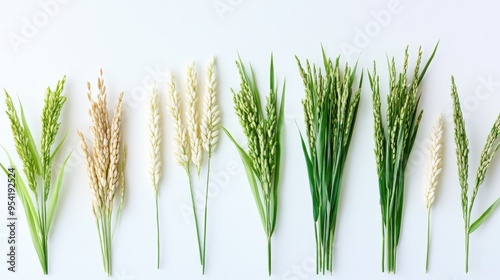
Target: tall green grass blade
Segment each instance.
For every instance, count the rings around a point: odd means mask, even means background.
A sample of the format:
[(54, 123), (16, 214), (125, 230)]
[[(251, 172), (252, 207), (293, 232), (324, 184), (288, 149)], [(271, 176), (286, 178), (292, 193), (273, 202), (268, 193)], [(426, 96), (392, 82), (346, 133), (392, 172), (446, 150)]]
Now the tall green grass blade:
[(425, 74), (437, 51), (440, 41), (438, 41), (435, 46), (433, 51), (430, 57), (422, 71), (418, 79), (418, 84), (420, 84), (423, 79), (423, 78), (425, 75)]
[(223, 130), (231, 141), (236, 147), (241, 157), (250, 186), (253, 195), (255, 200), (261, 221), (265, 230), (267, 221), (262, 201), (260, 192), (258, 187), (255, 173), (253, 165), (251, 159), (241, 146), (239, 145), (226, 128), (222, 127)]
[[(28, 190), (20, 174), (14, 164), (8, 152), (2, 147), (7, 155), (9, 159), (10, 164), (15, 170), (15, 177), (16, 175), (15, 185), (17, 194), (21, 201), (21, 202), (25, 209), (26, 220), (28, 224), (28, 228), (31, 236), (34, 247), (42, 267), (45, 267), (45, 256), (42, 245), (41, 234), (40, 223), (38, 215), (35, 207)], [(10, 175), (7, 169), (4, 165), (0, 163), (0, 166), (6, 175)]]
[(29, 143), (29, 148), (31, 152), (31, 156), (33, 157), (33, 163), (35, 163), (37, 174), (41, 174), (41, 171), (39, 157), (39, 153), (34, 140), (31, 132), (27, 123), (23, 107), (19, 99), (19, 104), (20, 108), (21, 118), (25, 134), (25, 137), (28, 139)]
[(55, 211), (56, 210), (59, 198), (60, 189), (62, 184), (63, 179), (65, 170), (65, 167), (68, 161), (72, 154), (71, 152), (66, 158), (63, 163), (61, 167), (56, 180), (50, 196), (49, 203), (47, 221), (47, 226), (49, 233), (51, 228), (51, 227)]
[(498, 198), (479, 218), (474, 222), (471, 224), (468, 231), (470, 235), (473, 232), (483, 224), (486, 220), (496, 209), (500, 204), (500, 198)]
[[(277, 123), (278, 121), (277, 132), (277, 138), (278, 144), (276, 148), (276, 157), (275, 155), (276, 163), (276, 168), (274, 176), (274, 186), (276, 186), (276, 190), (273, 193), (274, 197), (273, 198), (273, 211), (271, 227), (271, 234), (274, 233), (275, 226), (277, 221), (278, 203), (278, 192), (277, 190), (279, 185), (279, 181), (281, 169), (281, 148), (283, 144), (283, 132), (285, 119), (284, 114), (285, 94), (286, 82), (284, 82), (280, 100), (280, 103)], [(274, 84), (274, 80), (272, 83)]]
[(318, 193), (316, 187), (315, 178), (312, 161), (311, 160), (304, 140), (302, 134), (299, 129), (299, 134), (301, 139), (301, 143), (304, 156), (306, 163), (308, 174), (310, 189), (312, 198), (313, 212), (313, 217), (315, 222), (317, 221), (318, 217)]
[(68, 133), (66, 133), (63, 138), (59, 143), (54, 150), (51, 155), (50, 160), (53, 161), (55, 157), (61, 148), (66, 139), (68, 135)]

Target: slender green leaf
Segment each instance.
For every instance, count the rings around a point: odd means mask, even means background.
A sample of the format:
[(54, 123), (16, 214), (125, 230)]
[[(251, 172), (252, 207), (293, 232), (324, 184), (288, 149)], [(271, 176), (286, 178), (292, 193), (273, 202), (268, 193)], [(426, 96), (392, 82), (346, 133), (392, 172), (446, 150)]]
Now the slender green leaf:
[(285, 122), (284, 118), (285, 91), (286, 85), (286, 81), (284, 81), (283, 84), (282, 94), (281, 94), (278, 118), (277, 134), (278, 144), (276, 148), (276, 168), (274, 176), (274, 184), (275, 188), (273, 195), (274, 195), (273, 202), (273, 211), (271, 227), (271, 233), (273, 233), (276, 225), (277, 220), (278, 202), (278, 191), (279, 181), (281, 169), (281, 148), (283, 144), (283, 136), (284, 122)]
[(485, 222), (485, 221), (494, 211), (500, 204), (500, 198), (498, 198), (479, 218), (469, 227), (469, 234), (470, 234), (476, 230), (481, 225)]
[(41, 171), (39, 157), (38, 149), (37, 148), (28, 124), (26, 120), (26, 119), (23, 107), (20, 101), (19, 101), (22, 123), (23, 123), (23, 127), (25, 131), (25, 136), (28, 138), (30, 151), (31, 151), (31, 156), (34, 158), (33, 163), (35, 163), (37, 174), (41, 174)]
[(430, 57), (422, 71), (418, 79), (418, 84), (420, 84), (423, 79), (424, 76), (427, 70), (435, 55), (439, 45), (440, 41), (438, 41)]
[(65, 169), (65, 167), (72, 153), (69, 153), (62, 165), (53, 188), (51, 194), (49, 201), (48, 214), (47, 222), (47, 226), (49, 233), (51, 227), (55, 211), (57, 207), (59, 196), (60, 190), (62, 183), (64, 175)]
[(60, 142), (56, 147), (53, 152), (50, 158), (51, 161), (53, 161), (53, 160), (62, 146), (62, 145), (65, 141), (68, 135), (68, 133), (66, 133), (63, 138)]
[(300, 136), (301, 140), (302, 148), (307, 167), (308, 173), (309, 182), (312, 199), (313, 207), (313, 213), (314, 221), (317, 221), (318, 217), (318, 194), (315, 185), (314, 172), (311, 160), (304, 140), (301, 132), (299, 131)]
[[(39, 259), (43, 267), (45, 263), (45, 257), (44, 252), (42, 247), (41, 232), (41, 227), (39, 218), (28, 190), (20, 174), (14, 164), (10, 155), (4, 147), (0, 147), (5, 151), (9, 159), (10, 164), (15, 170), (15, 176), (16, 178), (15, 183), (16, 193), (25, 209), (25, 214), (33, 244), (37, 253)], [(9, 173), (7, 169), (4, 165), (0, 163), (0, 166), (7, 176)]]
[(236, 147), (239, 153), (243, 163), (252, 193), (253, 194), (264, 229), (266, 228), (267, 221), (261, 198), (260, 192), (258, 187), (255, 173), (253, 165), (251, 159), (241, 146), (239, 145), (226, 128), (222, 127), (223, 130), (231, 141)]

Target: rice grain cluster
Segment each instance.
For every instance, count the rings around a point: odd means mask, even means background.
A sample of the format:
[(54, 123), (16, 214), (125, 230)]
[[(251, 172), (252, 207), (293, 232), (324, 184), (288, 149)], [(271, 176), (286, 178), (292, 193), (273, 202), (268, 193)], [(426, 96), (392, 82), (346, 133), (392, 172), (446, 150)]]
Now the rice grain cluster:
[[(125, 178), (124, 174), (126, 158), (126, 148), (122, 147), (122, 137), (121, 132), (123, 97), (123, 91), (119, 96), (113, 115), (109, 117), (107, 105), (107, 94), (101, 69), (97, 83), (98, 91), (96, 99), (92, 98), (91, 88), (90, 83), (87, 84), (88, 92), (87, 94), (90, 105), (89, 114), (91, 118), (92, 124), (91, 128), (93, 145), (91, 150), (82, 132), (78, 131), (84, 156), (86, 157), (87, 172), (90, 183), (90, 188), (92, 196), (92, 211), (95, 217), (100, 241), (100, 247), (103, 258), (104, 269), (109, 277), (112, 273), (112, 241), (115, 229), (120, 216), (124, 201), (125, 191)], [(115, 211), (115, 198), (119, 203)]]

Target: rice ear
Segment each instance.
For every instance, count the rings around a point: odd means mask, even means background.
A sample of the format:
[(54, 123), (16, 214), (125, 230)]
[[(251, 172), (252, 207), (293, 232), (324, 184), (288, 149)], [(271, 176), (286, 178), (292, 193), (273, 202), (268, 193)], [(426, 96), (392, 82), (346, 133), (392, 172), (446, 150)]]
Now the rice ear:
[[(122, 137), (121, 133), (123, 102), (124, 92), (120, 93), (113, 115), (112, 121), (109, 119), (106, 87), (104, 83), (103, 74), (101, 68), (99, 77), (97, 81), (98, 93), (95, 99), (92, 96), (90, 83), (87, 84), (88, 93), (87, 94), (90, 104), (89, 114), (92, 122), (91, 131), (93, 135), (93, 146), (91, 152), (89, 146), (81, 131), (78, 131), (83, 153), (86, 159), (87, 174), (89, 178), (92, 197), (92, 211), (95, 217), (99, 234), (101, 252), (103, 256), (103, 263), (105, 272), (110, 276), (111, 274), (111, 241), (117, 225), (117, 221), (122, 210), (124, 194), (125, 194), (124, 159), (125, 154), (122, 148)], [(116, 212), (114, 205), (117, 191), (121, 191), (121, 195), (118, 199), (119, 204), (116, 215), (115, 223), (113, 224), (113, 213)]]

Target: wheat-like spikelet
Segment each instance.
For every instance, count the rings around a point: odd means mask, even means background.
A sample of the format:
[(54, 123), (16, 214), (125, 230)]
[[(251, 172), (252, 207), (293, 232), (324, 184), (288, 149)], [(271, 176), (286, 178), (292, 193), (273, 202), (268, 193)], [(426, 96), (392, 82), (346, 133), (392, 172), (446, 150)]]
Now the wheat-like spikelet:
[(122, 117), (123, 95), (123, 91), (119, 96), (118, 102), (115, 108), (111, 129), (110, 154), (110, 164), (108, 170), (108, 183), (109, 189), (107, 194), (108, 212), (111, 213), (113, 209), (114, 199), (116, 191), (119, 186), (120, 178), (120, 167), (121, 145), (121, 121)]
[(6, 104), (7, 108), (6, 113), (10, 121), (16, 150), (23, 165), (23, 171), (26, 177), (28, 184), (29, 188), (35, 193), (37, 192), (37, 184), (35, 175), (36, 165), (35, 159), (32, 155), (32, 152), (29, 147), (29, 141), (27, 137), (25, 137), (24, 128), (21, 123), (15, 109), (11, 96), (5, 91), (6, 100)]
[(500, 147), (500, 143), (498, 143), (500, 136), (500, 114), (494, 124), (487, 138), (485, 146), (481, 154), (480, 160), (480, 164), (478, 168), (476, 179), (473, 191), (473, 200), (476, 197), (479, 187), (484, 181), (486, 174), (488, 168), (496, 153)]
[[(253, 90), (258, 90), (251, 88), (252, 81), (250, 81), (244, 66), (240, 61), (236, 61), (236, 63), (240, 77), (240, 88), (239, 92), (232, 90), (233, 94), (234, 108), (244, 132), (247, 137), (248, 143), (248, 155), (258, 167), (260, 158), (258, 134), (257, 135), (259, 121), (262, 117), (258, 114), (260, 109), (256, 103), (259, 103), (254, 95)], [(260, 171), (256, 170), (256, 171), (260, 177)]]
[(58, 82), (55, 90), (53, 92), (48, 86), (44, 103), (45, 103), (42, 113), (42, 135), (40, 155), (41, 159), (41, 173), (44, 184), (45, 199), (47, 199), (50, 191), (51, 186), (52, 164), (52, 154), (51, 147), (55, 142), (57, 133), (60, 127), (59, 119), (63, 105), (66, 101), (66, 97), (61, 93), (66, 79), (65, 75), (62, 80)]
[(92, 123), (91, 130), (93, 134), (93, 142), (94, 144), (92, 152), (94, 170), (97, 181), (97, 188), (99, 191), (99, 195), (103, 201), (101, 207), (102, 208), (106, 204), (106, 200), (108, 188), (107, 174), (110, 160), (109, 154), (110, 132), (110, 125), (107, 110), (107, 102), (106, 91), (102, 77), (102, 70), (101, 75), (98, 79), (98, 86), (99, 92), (95, 101), (91, 94), (91, 88), (90, 83), (87, 83), (88, 92), (87, 94), (91, 107), (89, 110), (89, 114), (91, 117)]
[(98, 183), (98, 179), (95, 172), (93, 159), (90, 154), (88, 149), (88, 145), (83, 135), (79, 130), (77, 132), (79, 136), (83, 153), (86, 160), (86, 164), (87, 174), (89, 178), (90, 183), (90, 187), (92, 199), (92, 212), (97, 218), (100, 214), (100, 208), (103, 204), (102, 198), (101, 200), (100, 193)]
[(440, 174), (442, 170), (443, 143), (443, 129), (442, 116), (440, 115), (435, 125), (432, 130), (431, 135), (429, 151), (430, 151), (430, 158), (429, 167), (427, 173), (425, 195), (426, 208), (430, 209), (435, 199), (435, 194), (439, 179)]
[(175, 77), (170, 71), (169, 75), (168, 84), (169, 104), (168, 109), (171, 115), (174, 120), (175, 140), (177, 146), (176, 153), (177, 163), (187, 169), (189, 167), (190, 159), (190, 152), (188, 139), (187, 134), (187, 130), (184, 128), (182, 120), (182, 110), (180, 98), (178, 91), (176, 90)]
[(128, 147), (124, 146), (121, 156), (119, 170), (119, 180), (118, 184), (120, 191), (120, 197), (118, 211), (118, 216), (117, 221), (118, 219), (121, 214), (125, 199), (126, 191), (125, 169), (126, 165), (127, 157), (127, 148)]
[(372, 88), (373, 92), (373, 103), (374, 125), (375, 153), (377, 166), (377, 173), (380, 177), (384, 169), (384, 156), (385, 136), (383, 128), (382, 120), (381, 105), (381, 100), (379, 82), (379, 77), (376, 72), (376, 66), (374, 61), (373, 80)]
[(212, 57), (207, 68), (207, 79), (206, 92), (204, 100), (203, 108), (204, 114), (201, 124), (201, 132), (202, 142), (203, 147), (208, 154), (208, 157), (211, 157), (211, 155), (216, 146), (219, 139), (220, 123), (220, 117), (221, 113), (219, 105), (217, 103), (217, 86), (215, 68), (215, 57)]
[(201, 144), (199, 118), (198, 107), (197, 84), (197, 75), (194, 68), (195, 64), (193, 63), (189, 64), (187, 70), (187, 103), (188, 111), (186, 112), (187, 122), (187, 129), (189, 138), (189, 142), (191, 146), (191, 159), (193, 163), (197, 169), (198, 175), (200, 172), (203, 152)]
[(456, 153), (460, 187), (461, 187), (461, 202), (464, 220), (467, 221), (468, 211), (468, 206), (469, 202), (468, 195), (469, 183), (468, 185), (469, 162), (469, 140), (468, 140), (465, 128), (465, 123), (461, 109), (460, 102), (457, 89), (453, 75), (451, 79), (452, 84), (453, 112), (455, 141), (456, 145)]
[(152, 90), (152, 93), (149, 100), (149, 130), (150, 152), (150, 167), (149, 171), (152, 181), (155, 193), (159, 192), (158, 191), (158, 185), (161, 174), (161, 153), (160, 149), (161, 145), (161, 137), (160, 118), (159, 97), (156, 85), (155, 83)]

